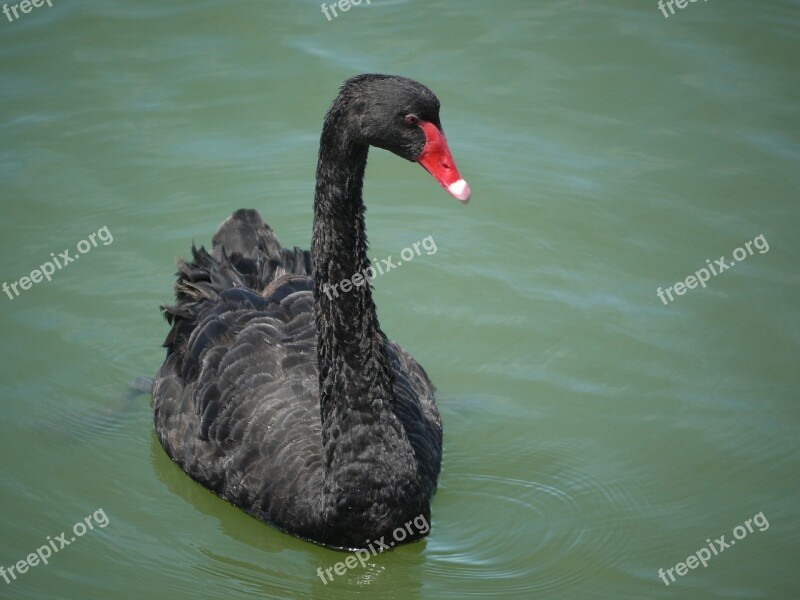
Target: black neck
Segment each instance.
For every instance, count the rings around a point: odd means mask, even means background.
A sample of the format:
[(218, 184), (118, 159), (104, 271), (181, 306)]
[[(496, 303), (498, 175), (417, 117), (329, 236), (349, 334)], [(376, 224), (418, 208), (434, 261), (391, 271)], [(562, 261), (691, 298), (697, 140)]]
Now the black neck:
[[(385, 338), (380, 328), (366, 271), (370, 265), (364, 219), (362, 188), (369, 146), (352, 142), (348, 137), (344, 113), (341, 107), (335, 104), (326, 117), (321, 138), (315, 195), (312, 252), (314, 279), (314, 301), (318, 340), (317, 349), (320, 374), (320, 400), (323, 422), (331, 414), (332, 408), (345, 402), (352, 408), (365, 408), (370, 404), (391, 402), (391, 376), (384, 349)], [(381, 410), (376, 404), (371, 410)]]
[[(373, 535), (388, 523), (399, 523), (411, 506), (418, 515), (429, 500), (420, 486), (414, 453), (403, 427), (395, 413), (394, 377), (387, 352), (387, 341), (379, 325), (370, 287), (364, 275), (370, 265), (367, 253), (362, 186), (369, 147), (349, 137), (345, 102), (340, 95), (326, 117), (321, 138), (315, 193), (312, 256), (322, 430), (323, 460), (320, 518), (332, 539), (350, 539), (356, 548), (366, 543), (365, 536)], [(358, 272), (364, 279), (363, 284), (340, 287), (344, 280), (352, 281)], [(361, 468), (352, 468), (355, 460)]]

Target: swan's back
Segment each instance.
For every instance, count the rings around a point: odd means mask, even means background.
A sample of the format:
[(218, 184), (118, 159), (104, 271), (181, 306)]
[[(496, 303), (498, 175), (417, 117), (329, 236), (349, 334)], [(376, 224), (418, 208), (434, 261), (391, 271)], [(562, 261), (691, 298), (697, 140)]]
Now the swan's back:
[[(210, 252), (192, 247), (192, 261), (180, 261), (176, 291), (177, 303), (163, 310), (172, 327), (166, 341), (167, 357), (154, 384), (154, 421), (158, 438), (169, 456), (194, 479), (252, 515), (290, 533), (317, 541), (325, 538), (322, 499), (324, 461), (310, 256), (306, 250), (282, 248), (270, 229), (255, 211), (238, 211), (219, 227)], [(441, 422), (433, 401), (433, 386), (422, 368), (396, 344), (387, 342), (387, 354), (393, 367), (396, 398), (395, 412), (423, 469), (436, 469), (424, 475), (436, 482), (441, 455)]]

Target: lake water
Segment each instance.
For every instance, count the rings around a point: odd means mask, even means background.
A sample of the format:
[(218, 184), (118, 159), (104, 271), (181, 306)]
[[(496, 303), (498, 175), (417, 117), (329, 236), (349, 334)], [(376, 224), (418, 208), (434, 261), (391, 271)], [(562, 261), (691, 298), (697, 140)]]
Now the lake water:
[[(89, 600), (298, 598), (793, 599), (800, 597), (799, 385), (800, 143), (800, 1), (709, 0), (660, 10), (656, 1), (376, 0), (325, 17), (319, 1), (57, 0), (0, 17), (1, 279), (18, 290), (1, 294), (0, 566), (7, 570), (52, 541), (52, 557), (0, 581), (0, 598)], [(451, 200), (422, 169), (379, 150), (371, 153), (365, 188), (372, 257), (383, 259), (431, 235), (438, 249), (374, 280), (382, 328), (424, 364), (436, 386), (445, 428), (445, 456), (428, 539), (375, 557), (325, 584), (317, 574), (347, 557), (276, 532), (197, 486), (165, 457), (152, 431), (149, 397), (128, 394), (128, 382), (158, 370), (167, 328), (157, 307), (171, 300), (175, 257), (187, 255), (192, 240), (207, 245), (218, 223), (238, 207), (257, 207), (285, 245), (309, 246), (316, 151), (323, 116), (341, 81), (357, 72), (396, 72), (425, 82), (438, 94), (451, 150), (474, 195), (468, 207)], [(68, 249), (79, 258), (38, 283), (18, 280)]]

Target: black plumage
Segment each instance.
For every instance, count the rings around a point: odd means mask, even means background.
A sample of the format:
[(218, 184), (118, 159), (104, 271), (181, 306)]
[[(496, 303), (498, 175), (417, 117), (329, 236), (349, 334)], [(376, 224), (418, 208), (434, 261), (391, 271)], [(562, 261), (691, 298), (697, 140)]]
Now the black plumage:
[[(219, 227), (209, 251), (193, 247), (191, 260), (179, 262), (175, 304), (163, 309), (172, 328), (165, 342), (167, 357), (154, 382), (154, 422), (158, 438), (168, 455), (192, 478), (253, 516), (293, 535), (336, 548), (361, 548), (419, 516), (430, 522), (430, 506), (440, 470), (442, 447), (441, 419), (434, 402), (434, 388), (422, 367), (381, 332), (369, 283), (334, 295), (324, 289), (369, 267), (361, 190), (369, 145), (379, 146), (409, 160), (416, 160), (426, 143), (425, 134), (406, 117), (410, 112), (440, 129), (438, 100), (424, 85), (401, 77), (363, 75), (346, 81), (326, 117), (320, 143), (311, 252), (281, 247), (270, 228), (254, 210), (238, 210)], [(406, 541), (422, 537), (427, 531), (415, 531)]]

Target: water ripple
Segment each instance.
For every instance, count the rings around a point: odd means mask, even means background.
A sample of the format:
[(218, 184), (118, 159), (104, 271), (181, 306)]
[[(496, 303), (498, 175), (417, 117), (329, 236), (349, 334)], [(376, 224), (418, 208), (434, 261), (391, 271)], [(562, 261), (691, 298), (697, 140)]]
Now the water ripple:
[(542, 467), (530, 473), (529, 481), (486, 474), (475, 475), (450, 473), (447, 484), (440, 493), (452, 506), (447, 507), (451, 514), (468, 514), (477, 506), (485, 506), (493, 527), (485, 528), (486, 517), (435, 522), (436, 534), (429, 543), (430, 569), (435, 577), (442, 579), (449, 589), (456, 588), (465, 595), (479, 597), (491, 592), (496, 594), (500, 579), (504, 596), (565, 589), (609, 571), (622, 571), (629, 560), (628, 534), (638, 506), (631, 492), (620, 483), (602, 480), (583, 471), (580, 463), (592, 461), (589, 448), (551, 448), (549, 455), (537, 456), (534, 461)]

